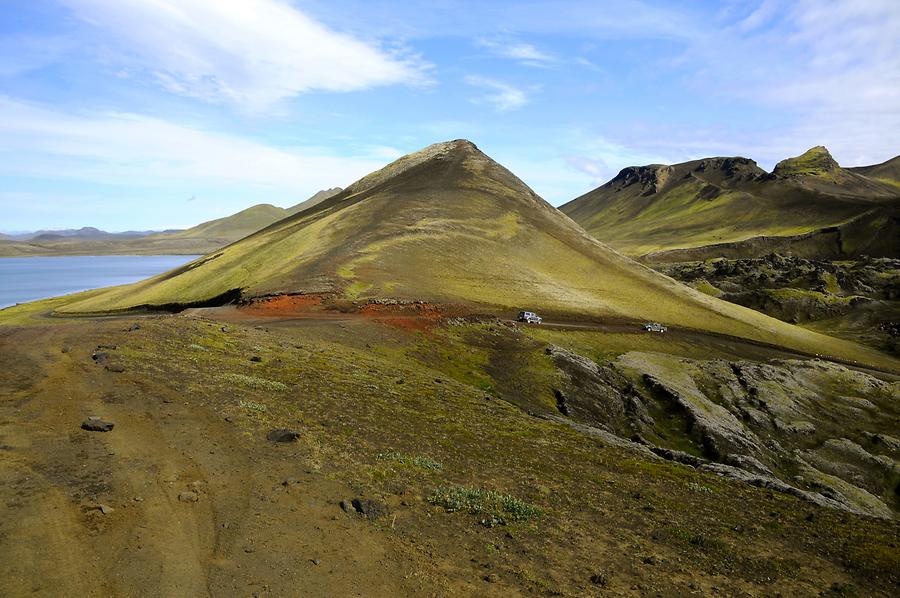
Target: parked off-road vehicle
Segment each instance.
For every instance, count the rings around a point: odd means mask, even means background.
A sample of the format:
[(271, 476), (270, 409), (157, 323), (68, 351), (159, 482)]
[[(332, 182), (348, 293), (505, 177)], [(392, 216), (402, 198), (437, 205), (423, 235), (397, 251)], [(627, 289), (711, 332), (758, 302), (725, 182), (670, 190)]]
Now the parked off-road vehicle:
[(533, 312), (527, 311), (520, 311), (517, 320), (521, 322), (539, 324), (542, 322), (542, 318)]
[(667, 327), (659, 323), (655, 322), (651, 322), (644, 324), (644, 330), (649, 332), (664, 333), (668, 331)]

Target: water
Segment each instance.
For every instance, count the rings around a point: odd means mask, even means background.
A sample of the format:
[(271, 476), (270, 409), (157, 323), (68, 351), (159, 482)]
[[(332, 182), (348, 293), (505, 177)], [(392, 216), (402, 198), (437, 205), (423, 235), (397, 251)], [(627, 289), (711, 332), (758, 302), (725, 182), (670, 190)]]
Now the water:
[(198, 257), (193, 255), (165, 255), (161, 256), (66, 256), (11, 258), (0, 258), (0, 309), (15, 304), (102, 287), (131, 283), (159, 274), (182, 265)]

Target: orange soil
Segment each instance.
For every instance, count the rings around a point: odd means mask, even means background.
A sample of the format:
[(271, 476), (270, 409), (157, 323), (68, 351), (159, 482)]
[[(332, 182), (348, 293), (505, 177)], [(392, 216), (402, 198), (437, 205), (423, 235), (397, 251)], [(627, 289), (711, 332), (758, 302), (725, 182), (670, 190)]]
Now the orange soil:
[(278, 295), (278, 296), (253, 299), (249, 305), (241, 307), (241, 310), (249, 315), (270, 316), (288, 316), (303, 312), (307, 312), (322, 305), (323, 299), (322, 295)]
[(248, 305), (241, 306), (238, 310), (242, 316), (257, 317), (298, 318), (325, 317), (340, 315), (346, 317), (361, 317), (407, 330), (424, 331), (432, 327), (442, 319), (449, 316), (461, 315), (465, 312), (461, 307), (428, 303), (390, 304), (378, 304), (374, 303), (362, 305), (343, 305), (339, 307), (332, 297), (321, 295), (280, 295), (253, 299)]

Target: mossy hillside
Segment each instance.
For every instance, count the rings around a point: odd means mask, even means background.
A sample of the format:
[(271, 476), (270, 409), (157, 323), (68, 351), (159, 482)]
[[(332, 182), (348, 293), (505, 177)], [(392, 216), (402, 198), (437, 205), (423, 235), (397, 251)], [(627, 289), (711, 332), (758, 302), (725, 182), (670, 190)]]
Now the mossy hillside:
[(174, 238), (190, 238), (219, 239), (225, 242), (231, 242), (253, 233), (287, 216), (288, 210), (269, 204), (257, 204), (229, 216), (202, 223), (194, 227), (175, 233), (165, 233), (156, 237)]
[[(561, 207), (563, 211), (600, 240), (631, 256), (639, 256), (676, 249), (698, 248), (725, 243), (737, 243), (760, 237), (792, 237), (847, 223), (878, 205), (896, 205), (897, 188), (829, 163), (830, 156), (815, 149), (800, 157), (784, 161), (775, 176), (767, 176), (760, 170), (756, 176), (708, 166), (709, 162), (724, 163), (722, 158), (694, 161), (666, 167), (669, 174), (664, 185), (650, 187), (634, 179), (622, 180), (622, 175)], [(649, 171), (652, 167), (640, 167), (635, 169)]]
[[(431, 534), (445, 530), (458, 541), (499, 546), (512, 543), (525, 551), (505, 552), (502, 576), (533, 584), (533, 570), (556, 570), (550, 585), (567, 592), (592, 574), (589, 564), (571, 556), (593, 554), (610, 544), (633, 547), (636, 576), (647, 584), (679, 567), (730, 580), (726, 583), (814, 586), (821, 571), (839, 567), (850, 584), (864, 593), (896, 575), (897, 559), (881, 548), (897, 540), (896, 526), (816, 508), (786, 496), (727, 481), (664, 461), (648, 461), (561, 426), (528, 416), (503, 401), (485, 401), (482, 390), (446, 378), (441, 384), (423, 363), (390, 351), (381, 356), (377, 327), (368, 331), (372, 352), (320, 339), (314, 330), (297, 337), (286, 332), (234, 328), (225, 332), (217, 324), (171, 318), (146, 322), (138, 335), (117, 339), (128, 370), (143, 389), (190, 398), (244, 432), (242, 443), (256, 447), (269, 427), (289, 425), (302, 429), (300, 449), (327, 477), (347, 481), (370, 496), (392, 496), (396, 488), (425, 497), (442, 488), (485, 489), (541, 510), (540, 518), (491, 530), (477, 524), (486, 517), (415, 506), (398, 520), (398, 530), (407, 517), (429, 518)], [(223, 372), (239, 372), (283, 383), (289, 392), (270, 392), (260, 388), (236, 388), (220, 380)], [(441, 463), (441, 469), (405, 465), (382, 456), (391, 452)], [(625, 567), (611, 573), (613, 584), (634, 577)], [(779, 567), (783, 553), (797, 555), (798, 567)], [(667, 556), (653, 566), (640, 563), (647, 553)], [(267, 405), (265, 411), (242, 409), (238, 401)], [(246, 361), (248, 354), (259, 354), (264, 361), (254, 364)], [(204, 351), (191, 350), (185, 341), (208, 348)], [(354, 343), (367, 332), (356, 330)], [(412, 348), (421, 337), (409, 336)], [(390, 521), (382, 529), (392, 535)]]
[(413, 165), (388, 166), (392, 176), (382, 176), (330, 198), (316, 208), (287, 219), (181, 269), (58, 308), (60, 314), (109, 312), (144, 305), (188, 304), (205, 301), (237, 288), (250, 296), (286, 292), (332, 291), (358, 298), (392, 296), (515, 311), (524, 303), (543, 311), (593, 317), (605, 315), (642, 320), (659, 320), (670, 324), (778, 343), (807, 350), (822, 349), (849, 359), (875, 359), (863, 349), (809, 333), (701, 294), (607, 249), (538, 197), (518, 179), (467, 142), (453, 142), (425, 152), (432, 156)]
[(799, 156), (780, 161), (775, 167), (774, 173), (779, 176), (810, 176), (833, 177), (840, 167), (825, 147), (817, 146), (808, 150)]

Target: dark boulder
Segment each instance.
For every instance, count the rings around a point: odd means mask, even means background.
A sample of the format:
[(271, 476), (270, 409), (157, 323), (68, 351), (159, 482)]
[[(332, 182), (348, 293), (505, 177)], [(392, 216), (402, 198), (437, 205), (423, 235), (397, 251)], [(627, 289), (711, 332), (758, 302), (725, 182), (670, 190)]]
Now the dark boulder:
[(274, 442), (283, 443), (294, 442), (298, 440), (300, 436), (300, 432), (288, 429), (273, 429), (267, 433), (267, 439)]
[(82, 430), (97, 432), (107, 432), (112, 430), (114, 426), (114, 423), (105, 421), (96, 417), (90, 417), (81, 424)]
[(354, 498), (351, 502), (353, 509), (358, 513), (364, 516), (368, 519), (373, 520), (379, 518), (387, 513), (387, 509), (386, 505), (370, 499)]

